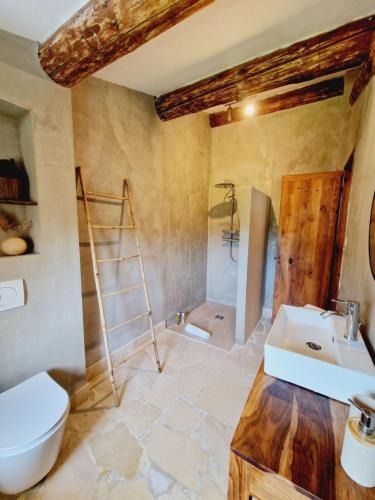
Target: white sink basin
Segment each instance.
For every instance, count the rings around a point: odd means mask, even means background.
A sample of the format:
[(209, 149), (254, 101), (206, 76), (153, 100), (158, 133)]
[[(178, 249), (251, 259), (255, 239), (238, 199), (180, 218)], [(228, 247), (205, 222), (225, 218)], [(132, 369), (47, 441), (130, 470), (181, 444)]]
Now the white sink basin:
[(325, 319), (320, 316), (320, 312), (305, 308), (282, 305), (276, 317), (265, 344), (265, 373), (343, 402), (348, 404), (348, 398), (356, 394), (362, 394), (375, 397), (375, 368), (362, 337), (358, 334), (358, 340), (349, 342), (344, 338), (345, 326), (345, 318), (337, 316), (331, 316)]

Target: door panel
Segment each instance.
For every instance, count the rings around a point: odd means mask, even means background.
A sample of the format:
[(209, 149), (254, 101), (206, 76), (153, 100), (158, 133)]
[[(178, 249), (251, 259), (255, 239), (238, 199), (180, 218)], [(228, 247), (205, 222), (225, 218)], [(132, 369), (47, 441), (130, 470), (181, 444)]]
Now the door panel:
[(338, 208), (339, 204), (342, 171), (284, 176), (282, 180), (278, 249), (273, 310), (273, 315), (276, 315), (281, 304), (286, 304), (302, 306), (308, 303), (324, 308), (328, 305), (330, 279), (335, 238)]

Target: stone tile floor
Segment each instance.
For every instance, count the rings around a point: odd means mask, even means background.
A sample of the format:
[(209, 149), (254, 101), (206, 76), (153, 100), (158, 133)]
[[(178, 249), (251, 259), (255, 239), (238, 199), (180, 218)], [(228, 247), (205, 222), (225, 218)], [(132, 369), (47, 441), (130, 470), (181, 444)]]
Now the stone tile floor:
[[(100, 500), (185, 500), (189, 499), (210, 500), (224, 500), (226, 496), (230, 442), (263, 355), (263, 345), (270, 325), (268, 320), (261, 320), (246, 346), (234, 346), (230, 352), (192, 340), (167, 330), (158, 335), (159, 352), (164, 367), (162, 375), (156, 372), (151, 347), (132, 358), (127, 365), (118, 372), (118, 383), (122, 385), (122, 402), (119, 408), (110, 407), (112, 401), (107, 381), (92, 388), (90, 401), (84, 404), (84, 412), (72, 414), (69, 419), (60, 456), (55, 466), (44, 481), (17, 497), (23, 500)], [(89, 411), (94, 403), (100, 401), (97, 411)]]
[[(235, 343), (235, 334), (236, 308), (229, 306), (212, 302), (205, 302), (190, 312), (186, 317), (185, 324), (178, 325), (174, 324), (168, 328), (189, 338), (193, 338), (201, 342), (221, 348), (230, 352)], [(210, 339), (205, 339), (191, 335), (184, 330), (187, 323), (191, 323), (211, 333)], [(223, 319), (216, 318), (216, 315), (222, 315)]]

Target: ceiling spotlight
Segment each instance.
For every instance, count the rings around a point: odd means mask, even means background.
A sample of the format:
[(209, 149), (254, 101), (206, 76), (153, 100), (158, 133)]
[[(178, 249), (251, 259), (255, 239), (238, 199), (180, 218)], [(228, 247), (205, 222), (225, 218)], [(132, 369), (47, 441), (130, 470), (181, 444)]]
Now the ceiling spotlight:
[(252, 116), (255, 112), (255, 108), (253, 104), (248, 104), (248, 106), (247, 104), (245, 108), (244, 112), (245, 110), (245, 115), (250, 116)]

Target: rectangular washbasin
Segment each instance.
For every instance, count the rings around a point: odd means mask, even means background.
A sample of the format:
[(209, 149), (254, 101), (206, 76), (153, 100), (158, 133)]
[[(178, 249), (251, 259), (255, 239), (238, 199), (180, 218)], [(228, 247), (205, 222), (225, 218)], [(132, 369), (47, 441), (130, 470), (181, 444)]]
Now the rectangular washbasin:
[(358, 340), (349, 342), (344, 337), (346, 321), (344, 317), (333, 316), (323, 319), (318, 311), (305, 308), (282, 305), (272, 326), (265, 344), (264, 353), (264, 369), (267, 374), (343, 402), (348, 404), (348, 398), (356, 394), (363, 394), (375, 397), (375, 367), (362, 337), (358, 333)]

